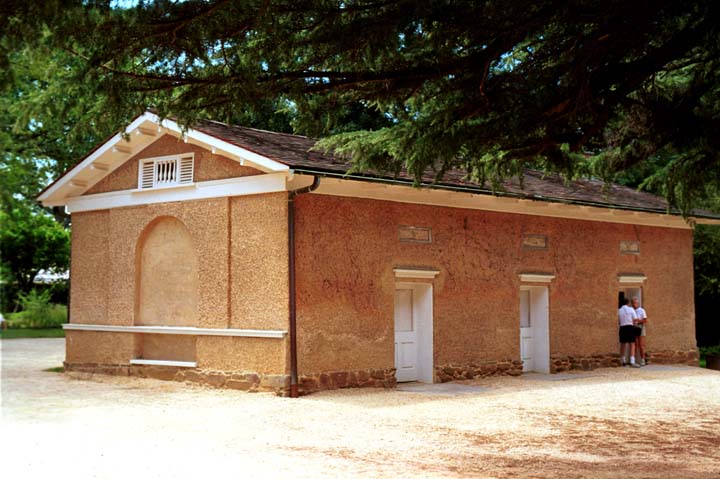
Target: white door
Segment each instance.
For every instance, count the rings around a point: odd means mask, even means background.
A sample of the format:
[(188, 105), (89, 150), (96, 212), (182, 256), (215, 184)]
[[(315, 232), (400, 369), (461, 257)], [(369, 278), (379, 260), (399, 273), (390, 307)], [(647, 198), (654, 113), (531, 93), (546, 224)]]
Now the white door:
[(406, 288), (398, 287), (395, 292), (395, 308), (394, 312), (395, 334), (395, 356), (396, 378), (398, 382), (418, 381), (418, 346), (417, 315), (414, 309), (414, 292), (412, 288)]
[(523, 371), (534, 371), (544, 373), (550, 373), (549, 328), (549, 296), (547, 287), (523, 286), (520, 291), (520, 335), (521, 357), (523, 364)]
[(531, 316), (530, 299), (530, 290), (520, 290), (520, 329), (521, 351), (521, 358), (523, 362), (523, 371), (533, 371), (533, 332)]

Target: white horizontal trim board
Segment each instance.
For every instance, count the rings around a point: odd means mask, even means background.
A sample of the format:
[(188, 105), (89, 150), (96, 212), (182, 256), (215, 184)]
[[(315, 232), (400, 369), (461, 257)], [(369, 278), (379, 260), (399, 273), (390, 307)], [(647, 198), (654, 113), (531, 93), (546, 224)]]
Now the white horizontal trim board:
[(533, 273), (521, 273), (519, 275), (521, 282), (550, 283), (556, 276), (551, 274)]
[[(110, 173), (130, 157), (125, 154), (119, 153), (115, 148), (119, 143), (122, 149), (123, 134), (118, 133), (95, 150), (63, 177), (59, 179), (37, 198), (45, 205), (48, 206), (57, 206), (65, 204), (65, 198), (53, 199), (53, 196), (61, 189), (76, 179), (77, 176), (86, 171), (92, 172), (93, 176), (92, 184), (96, 183), (103, 177)], [(133, 131), (148, 120), (146, 114), (139, 117), (128, 126), (127, 131)], [(99, 162), (107, 168), (89, 168), (94, 163), (104, 156), (109, 156), (115, 158)], [(142, 149), (152, 141), (146, 140), (137, 142), (136, 152)]]
[[(193, 129), (183, 131), (177, 122), (166, 119), (161, 122), (158, 115), (147, 112), (133, 121), (125, 130), (126, 136), (118, 133), (100, 146), (53, 184), (37, 198), (46, 206), (64, 206), (68, 201), (81, 195), (132, 157), (160, 138), (165, 133), (184, 139), (188, 143), (194, 144), (237, 161), (242, 165), (248, 164), (266, 173), (288, 172), (289, 167), (281, 163), (220, 139)], [(101, 164), (102, 168), (92, 167), (94, 163)], [(155, 131), (159, 132), (157, 135), (149, 134)], [(86, 186), (79, 187), (78, 183)]]
[(194, 153), (189, 153), (148, 158), (144, 158), (139, 161), (138, 174), (138, 189), (144, 191), (161, 188), (192, 184), (194, 181)]
[(168, 366), (183, 367), (194, 368), (198, 366), (196, 362), (183, 361), (163, 360), (135, 359), (131, 359), (128, 364), (135, 365), (147, 365)]
[(395, 278), (404, 278), (427, 279), (433, 279), (439, 274), (439, 270), (422, 269), (400, 268), (394, 268)]
[(251, 151), (215, 137), (191, 128), (184, 132), (180, 126), (174, 121), (166, 119), (161, 122), (157, 115), (147, 112), (142, 116), (148, 121), (161, 126), (162, 129), (181, 137), (187, 142), (197, 144), (208, 149), (214, 149), (219, 154), (224, 154), (238, 160), (248, 161), (256, 166), (263, 171), (268, 172), (288, 171), (288, 166), (261, 155), (255, 153)]
[(157, 188), (141, 190), (129, 190), (80, 196), (68, 199), (67, 204), (67, 209), (69, 213), (160, 203), (169, 202), (195, 200), (220, 197), (240, 196), (285, 191), (286, 187), (286, 173), (281, 173), (267, 174), (201, 182), (188, 185), (175, 185), (163, 188)]
[(635, 284), (642, 283), (648, 278), (642, 274), (622, 274), (618, 276), (618, 282), (622, 284)]
[(86, 324), (71, 323), (62, 325), (65, 330), (89, 331), (114, 332), (131, 333), (154, 334), (190, 335), (209, 336), (224, 336), (245, 337), (268, 338), (283, 338), (287, 335), (287, 331), (279, 330), (232, 329), (199, 328), (195, 327), (167, 326), (136, 326), (108, 325)]
[[(131, 158), (140, 153), (165, 133), (232, 159), (243, 165), (248, 164), (272, 176), (279, 173), (292, 178), (292, 170), (284, 164), (208, 134), (193, 129), (183, 130), (177, 122), (168, 119), (161, 121), (157, 115), (147, 112), (133, 121), (125, 130), (125, 135), (117, 134), (104, 143), (49, 187), (37, 198), (46, 206), (68, 206), (69, 213), (122, 206), (246, 194), (253, 194), (219, 189), (173, 196), (168, 193), (148, 200), (133, 200), (127, 197), (129, 191), (115, 193), (112, 201), (101, 195), (80, 196)], [(324, 178), (316, 193), (340, 196), (366, 198), (400, 202), (543, 216), (629, 224), (690, 229), (690, 225), (680, 216), (605, 208), (601, 206), (572, 205), (548, 202), (543, 199), (523, 199), (428, 188), (415, 188), (408, 185), (394, 185), (348, 179)], [(693, 218), (699, 224), (720, 224), (720, 219)], [(297, 174), (301, 182), (312, 180), (312, 175)], [(285, 188), (257, 191), (256, 193), (281, 191)], [(85, 198), (102, 201), (86, 203)]]
[[(628, 224), (691, 229), (690, 225), (680, 216), (624, 210), (620, 211), (602, 207), (556, 203), (540, 199), (536, 200), (496, 196), (489, 194), (477, 194), (470, 192), (461, 192), (444, 189), (435, 189), (426, 187), (418, 188), (407, 185), (397, 185), (385, 183), (323, 177), (319, 188), (312, 193), (335, 196), (352, 197), (417, 204), (441, 206), (550, 217)], [(312, 181), (312, 175), (294, 173), (293, 183), (298, 186), (308, 184)]]

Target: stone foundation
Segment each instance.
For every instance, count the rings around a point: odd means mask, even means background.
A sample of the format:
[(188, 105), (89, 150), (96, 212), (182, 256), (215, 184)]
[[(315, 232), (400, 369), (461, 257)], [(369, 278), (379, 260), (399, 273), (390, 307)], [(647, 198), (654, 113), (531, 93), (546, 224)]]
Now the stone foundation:
[(557, 355), (551, 356), (550, 365), (550, 373), (559, 373), (574, 370), (593, 370), (598, 368), (613, 367), (617, 367), (621, 366), (619, 353), (615, 354), (602, 354), (586, 356)]
[(435, 367), (435, 374), (437, 382), (446, 382), (456, 380), (464, 380), (482, 377), (501, 375), (520, 376), (522, 373), (522, 361), (508, 359), (499, 361), (486, 361), (478, 363), (466, 365), (455, 365), (453, 364)]
[(675, 351), (671, 350), (666, 350), (658, 351), (648, 350), (646, 353), (649, 363), (660, 364), (682, 364), (694, 366), (699, 366), (699, 354), (697, 349), (691, 349), (689, 350), (679, 350)]
[(394, 388), (396, 384), (395, 368), (388, 368), (384, 369), (371, 369), (347, 372), (347, 371), (326, 372), (308, 375), (302, 375), (299, 379), (299, 390), (300, 394), (308, 394), (316, 391), (345, 388), (369, 387), (380, 388)]
[[(573, 370), (592, 370), (605, 367), (621, 367), (620, 356), (617, 352), (611, 354), (605, 354), (585, 356), (567, 356), (555, 355), (551, 357), (551, 373), (558, 373)], [(653, 351), (649, 350), (645, 352), (649, 364), (683, 364), (697, 366), (699, 357), (697, 350), (693, 350), (671, 351), (673, 350)]]
[[(251, 392), (273, 392), (281, 396), (288, 396), (291, 378), (287, 375), (273, 375), (244, 372), (223, 371), (169, 366), (81, 363), (72, 363), (64, 362), (66, 372), (128, 376), (195, 383), (217, 388), (228, 388)], [(395, 368), (374, 369), (346, 372), (325, 372), (312, 375), (302, 375), (299, 379), (299, 392), (304, 395), (323, 390), (364, 387), (391, 388), (396, 387)]]
[(273, 392), (281, 396), (288, 395), (290, 378), (285, 375), (259, 374), (251, 372), (222, 371), (179, 367), (117, 364), (71, 363), (65, 362), (65, 371), (98, 374), (103, 374), (123, 376), (132, 376), (162, 380), (189, 382), (219, 388), (228, 388), (251, 392)]
[[(65, 371), (87, 373), (137, 377), (188, 382), (219, 388), (227, 388), (251, 392), (263, 391), (285, 396), (289, 395), (290, 379), (289, 375), (259, 374), (252, 372), (224, 371), (166, 366), (82, 363), (74, 363), (64, 362)], [(396, 384), (395, 368), (353, 371), (340, 371), (303, 375), (299, 378), (299, 392), (303, 395), (318, 391), (335, 389), (364, 387), (383, 388), (394, 388)], [(444, 382), (500, 375), (517, 376), (522, 375), (522, 361), (506, 359), (499, 361), (489, 361), (466, 365), (447, 365), (435, 367), (436, 382)], [(604, 367), (620, 367), (619, 353), (586, 356), (552, 356), (550, 363), (551, 373), (559, 373), (572, 370), (591, 370)], [(681, 364), (697, 366), (699, 358), (697, 349), (675, 351), (671, 350), (647, 351), (648, 362), (652, 364)]]

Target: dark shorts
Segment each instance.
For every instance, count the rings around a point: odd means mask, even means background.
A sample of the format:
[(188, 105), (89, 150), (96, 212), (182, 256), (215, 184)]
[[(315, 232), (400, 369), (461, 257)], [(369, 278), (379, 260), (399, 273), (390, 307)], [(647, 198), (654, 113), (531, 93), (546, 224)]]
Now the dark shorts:
[(638, 334), (638, 328), (631, 325), (621, 326), (619, 330), (619, 335), (620, 343), (634, 343), (636, 338)]

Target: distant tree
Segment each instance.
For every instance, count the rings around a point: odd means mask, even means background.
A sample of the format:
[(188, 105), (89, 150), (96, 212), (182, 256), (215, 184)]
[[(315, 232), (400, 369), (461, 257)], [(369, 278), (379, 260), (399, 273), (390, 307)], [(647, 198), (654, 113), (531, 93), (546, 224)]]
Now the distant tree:
[(9, 212), (0, 211), (0, 246), (3, 277), (3, 281), (9, 283), (16, 283), (20, 291), (29, 292), (32, 288), (34, 278), (41, 269), (61, 271), (67, 270), (69, 263), (69, 231), (57, 222), (43, 211), (23, 211), (21, 207)]
[(13, 72), (0, 87), (0, 282), (2, 286), (2, 309), (12, 309), (18, 292), (28, 292), (32, 288), (35, 276), (40, 269), (62, 271), (69, 267), (69, 218), (62, 209), (46, 210), (34, 200), (40, 190), (83, 155), (106, 134), (114, 130), (104, 129), (96, 120), (85, 125), (86, 115), (99, 114), (92, 106), (92, 96), (77, 101), (83, 87), (68, 88), (62, 81), (76, 57), (61, 51), (25, 48), (12, 54)]
[[(466, 169), (474, 179), (497, 181), (529, 166), (574, 175), (592, 175), (610, 179), (616, 173), (661, 157), (671, 160), (643, 180), (663, 183), (668, 200), (686, 212), (706, 196), (708, 184), (720, 185), (720, 54), (720, 3), (710, 0), (641, 0), (512, 1), (398, 0), (335, 1), (319, 0), (203, 0), (138, 2), (129, 8), (118, 8), (124, 2), (67, 0), (36, 2), (8, 0), (0, 23), (6, 64), (12, 66), (13, 45), (30, 44), (51, 46), (82, 60), (81, 68), (71, 68), (67, 83), (101, 94), (105, 118), (127, 119), (149, 105), (188, 124), (200, 117), (219, 119), (239, 118), (272, 108), (286, 119), (296, 132), (325, 137), (324, 146), (351, 154), (357, 167), (394, 171), (404, 167), (416, 174), (433, 168), (439, 175), (450, 167)], [(343, 114), (359, 109), (361, 114), (350, 121)]]
[[(696, 327), (696, 332), (699, 346), (709, 346), (720, 345), (720, 297), (720, 228), (716, 226), (698, 225), (694, 232), (694, 271)], [(718, 203), (716, 211), (720, 211), (720, 205)]]
[[(695, 287), (698, 294), (704, 296), (712, 296), (720, 299), (720, 228), (703, 225), (698, 225), (695, 231), (695, 259), (694, 263), (695, 269)], [(720, 316), (717, 309), (714, 312), (716, 319), (720, 324)]]

